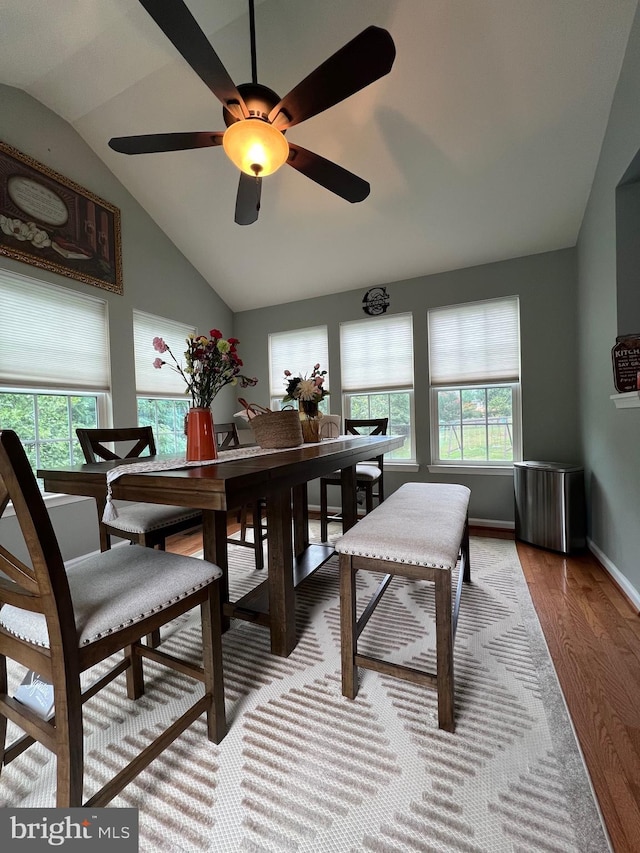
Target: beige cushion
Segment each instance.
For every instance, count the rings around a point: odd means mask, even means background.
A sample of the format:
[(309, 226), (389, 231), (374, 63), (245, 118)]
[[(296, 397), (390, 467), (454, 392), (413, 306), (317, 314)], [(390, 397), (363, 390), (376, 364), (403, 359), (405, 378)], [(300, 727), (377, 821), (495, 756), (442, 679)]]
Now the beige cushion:
[[(381, 470), (375, 462), (356, 463), (356, 480), (367, 481), (375, 481), (379, 479), (381, 475)], [(341, 479), (341, 471), (339, 470), (324, 478), (324, 479), (337, 481), (339, 483)]]
[(195, 526), (201, 516), (201, 511), (196, 509), (147, 503), (125, 503), (117, 507), (118, 517), (108, 522), (109, 527), (132, 533), (148, 533), (179, 522), (193, 518)]
[[(196, 558), (177, 555), (136, 545), (127, 545), (88, 557), (68, 567), (67, 573), (80, 645), (85, 645), (137, 622), (154, 612), (161, 611), (177, 601), (206, 586), (222, 575), (220, 568), (212, 563)], [(29, 612), (6, 604), (0, 611), (0, 624), (7, 630), (19, 637), (45, 647), (50, 646), (45, 617), (41, 614)]]
[(406, 483), (372, 511), (361, 519), (335, 543), (335, 549), (339, 553), (423, 566), (452, 569), (456, 564), (467, 517), (470, 490), (463, 485), (420, 483)]

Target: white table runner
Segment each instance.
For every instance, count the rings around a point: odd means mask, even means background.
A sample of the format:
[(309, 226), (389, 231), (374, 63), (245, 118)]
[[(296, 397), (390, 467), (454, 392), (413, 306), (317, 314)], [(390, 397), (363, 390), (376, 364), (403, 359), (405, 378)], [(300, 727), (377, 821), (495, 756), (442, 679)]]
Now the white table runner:
[[(160, 460), (141, 461), (120, 465), (107, 472), (107, 496), (102, 521), (107, 523), (118, 518), (118, 513), (112, 499), (112, 483), (121, 476), (131, 473), (143, 473), (172, 470), (216, 464), (247, 458), (251, 458), (283, 452), (297, 448), (267, 449), (251, 446), (237, 448), (219, 452), (218, 458), (212, 460), (188, 462), (182, 456)], [(335, 438), (322, 440), (323, 444), (333, 443), (350, 436), (339, 436)]]

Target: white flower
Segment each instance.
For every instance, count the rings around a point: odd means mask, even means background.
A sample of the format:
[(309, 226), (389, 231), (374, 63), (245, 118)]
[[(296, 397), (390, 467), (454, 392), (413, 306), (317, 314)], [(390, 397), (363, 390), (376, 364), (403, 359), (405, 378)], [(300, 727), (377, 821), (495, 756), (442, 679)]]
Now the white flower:
[(296, 394), (300, 400), (307, 401), (312, 401), (317, 399), (317, 389), (313, 380), (307, 379), (301, 379), (297, 388)]
[(37, 229), (32, 233), (31, 238), (31, 243), (37, 248), (43, 248), (47, 247), (51, 245), (51, 241), (46, 231), (35, 228)]
[(13, 219), (14, 225), (12, 235), (17, 239), (21, 241), (26, 241), (31, 239), (31, 233), (28, 225), (25, 223), (17, 219)]

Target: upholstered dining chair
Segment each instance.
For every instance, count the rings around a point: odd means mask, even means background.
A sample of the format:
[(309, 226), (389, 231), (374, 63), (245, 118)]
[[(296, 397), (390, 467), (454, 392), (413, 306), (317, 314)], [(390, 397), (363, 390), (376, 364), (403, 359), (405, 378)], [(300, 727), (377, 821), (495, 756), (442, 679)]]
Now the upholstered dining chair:
[[(129, 699), (139, 699), (145, 691), (143, 661), (146, 657), (201, 682), (204, 686), (188, 709), (85, 802), (85, 806), (103, 807), (202, 714), (206, 714), (208, 740), (219, 744), (226, 732), (221, 637), (220, 583), (221, 569), (210, 562), (135, 545), (96, 553), (65, 567), (49, 515), (23, 447), (15, 431), (0, 430), (0, 518), (11, 500), (23, 538), (19, 556), (0, 546), (0, 770), (36, 741), (56, 755), (56, 803), (58, 807), (82, 807), (84, 798), (83, 703), (124, 672)], [(140, 639), (199, 605), (202, 630), (202, 664), (144, 646)], [(7, 657), (53, 686), (53, 711), (38, 713), (8, 693)], [(107, 673), (101, 664), (92, 684), (81, 683), (81, 676), (114, 655)], [(7, 746), (7, 720), (23, 730), (24, 735)]]
[[(356, 489), (364, 494), (366, 513), (372, 512), (374, 497), (381, 503), (384, 499), (384, 455), (380, 455), (369, 461), (356, 464)], [(338, 471), (331, 475), (320, 479), (320, 509), (321, 541), (326, 542), (328, 538), (328, 522), (333, 521), (342, 521), (342, 514), (328, 515), (328, 485), (341, 486), (341, 472)], [(363, 435), (387, 435), (388, 417), (378, 419), (344, 419), (345, 434)]]
[[(118, 517), (106, 523), (102, 521), (106, 498), (106, 493), (104, 498), (96, 498), (99, 526), (100, 548), (103, 552), (111, 548), (111, 535), (129, 540), (140, 545), (165, 549), (166, 538), (171, 535), (196, 526), (201, 523), (201, 512), (197, 509), (146, 503), (127, 502), (118, 507)], [(90, 463), (107, 460), (134, 459), (144, 455), (156, 455), (156, 446), (152, 428), (148, 426), (139, 427), (94, 429), (78, 428), (76, 433), (86, 461)]]
[[(264, 566), (263, 542), (268, 536), (263, 522), (264, 518), (265, 503), (264, 499), (260, 499), (254, 503), (243, 505), (238, 512), (238, 521), (240, 525), (240, 538), (229, 537), (226, 543), (252, 548), (254, 552), (254, 557), (256, 569), (262, 570)], [(235, 423), (222, 423), (218, 424), (214, 422), (214, 429), (218, 450), (227, 450), (241, 447), (238, 431)], [(247, 529), (253, 529), (252, 538), (247, 537)]]

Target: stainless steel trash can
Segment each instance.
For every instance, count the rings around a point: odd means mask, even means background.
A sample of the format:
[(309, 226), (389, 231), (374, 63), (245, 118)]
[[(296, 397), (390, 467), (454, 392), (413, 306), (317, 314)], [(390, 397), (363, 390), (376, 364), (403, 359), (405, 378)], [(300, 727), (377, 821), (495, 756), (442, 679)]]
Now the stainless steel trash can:
[(515, 537), (528, 543), (564, 553), (568, 553), (585, 547), (585, 497), (583, 468), (559, 463), (532, 461), (514, 463), (515, 519)]

